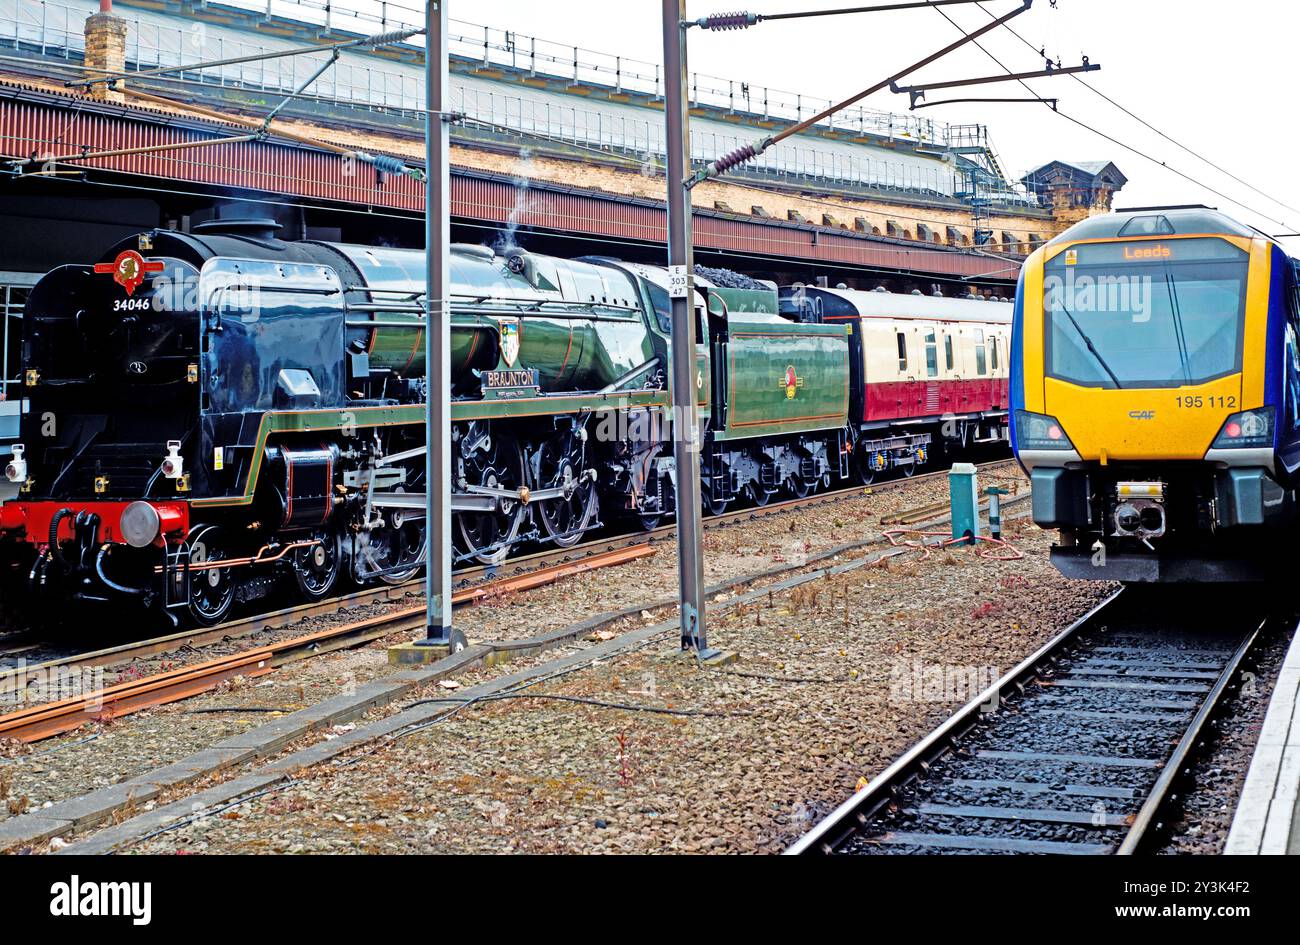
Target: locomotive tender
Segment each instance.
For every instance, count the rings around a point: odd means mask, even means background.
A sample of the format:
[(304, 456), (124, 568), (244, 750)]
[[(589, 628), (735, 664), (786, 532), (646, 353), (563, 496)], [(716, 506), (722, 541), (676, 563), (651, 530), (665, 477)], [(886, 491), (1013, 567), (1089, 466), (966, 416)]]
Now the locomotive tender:
[(1142, 208), (1095, 217), (1075, 225), (1030, 256), (1022, 270), (1014, 323), (1011, 388), (1016, 456), (1033, 479), (1033, 517), (1040, 526), (1059, 530), (1060, 541), (1050, 554), (1057, 567), (1070, 577), (1138, 582), (1252, 580), (1275, 575), (1289, 556), (1278, 549), (1294, 534), (1297, 479), (1300, 474), (1300, 361), (1296, 337), (1300, 322), (1298, 264), (1270, 237), (1205, 207)]
[[(154, 229), (112, 247), (98, 264), (56, 268), (33, 289), (24, 322), (22, 443), (5, 472), (21, 494), (0, 508), (0, 574), (7, 594), (45, 612), (68, 602), (126, 602), (209, 626), (286, 581), (308, 600), (328, 595), (339, 581), (403, 583), (419, 572), (424, 553), (424, 259), (421, 251), (278, 239), (273, 221), (228, 219), (198, 226), (190, 233)], [(669, 306), (666, 270), (601, 258), (573, 260), (459, 244), (452, 249), (453, 522), (458, 560), (497, 563), (524, 543), (576, 544), (587, 531), (617, 517), (647, 528), (674, 511)], [(1007, 412), (1004, 339), (1010, 316), (997, 304), (818, 289), (777, 291), (751, 279), (740, 289), (697, 279), (697, 380), (704, 503), (714, 513), (741, 499), (763, 505), (779, 492), (800, 496), (854, 475), (862, 482), (889, 468), (911, 471), (928, 460), (937, 436), (959, 443), (1002, 436)]]

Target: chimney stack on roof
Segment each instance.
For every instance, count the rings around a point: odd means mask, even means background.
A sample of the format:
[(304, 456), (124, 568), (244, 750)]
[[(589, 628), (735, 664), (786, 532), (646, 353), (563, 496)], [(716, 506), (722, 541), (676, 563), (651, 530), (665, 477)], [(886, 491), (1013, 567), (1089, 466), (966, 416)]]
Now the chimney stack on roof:
[[(127, 21), (113, 13), (112, 0), (100, 0), (100, 11), (88, 17), (84, 25), (85, 48), (85, 64), (89, 78), (95, 78), (104, 74), (124, 71), (127, 33)], [(120, 103), (125, 100), (119, 81), (98, 83), (89, 87), (90, 95), (97, 100)]]

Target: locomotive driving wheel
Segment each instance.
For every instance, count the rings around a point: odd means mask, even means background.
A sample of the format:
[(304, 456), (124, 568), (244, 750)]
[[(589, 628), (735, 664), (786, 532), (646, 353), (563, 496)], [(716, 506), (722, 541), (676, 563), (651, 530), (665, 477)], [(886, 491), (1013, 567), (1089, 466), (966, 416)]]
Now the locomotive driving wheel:
[(297, 587), (301, 595), (310, 602), (326, 597), (334, 586), (339, 574), (341, 558), (339, 537), (336, 531), (327, 528), (320, 530), (312, 536), (316, 543), (309, 547), (299, 548), (293, 553), (292, 568)]
[[(522, 490), (526, 496), (526, 471), (523, 454), (517, 442), (472, 424), (470, 429), (460, 440), (459, 477), (472, 493), (475, 487), (492, 490), (504, 490), (518, 495)], [(468, 511), (455, 513), (456, 531), (464, 551), (480, 562), (489, 565), (499, 563), (509, 554), (521, 528), (525, 514), (525, 504), (517, 498), (506, 498), (498, 494), (496, 506), (492, 511)]]
[[(390, 513), (386, 519), (386, 525), (361, 534), (358, 539), (356, 576), (360, 581), (374, 578), (391, 585), (399, 585), (412, 579), (423, 566), (425, 555), (425, 535), (423, 515), (414, 516), (402, 510)], [(405, 491), (401, 486), (393, 491), (400, 493)]]
[(202, 626), (214, 626), (226, 618), (235, 601), (236, 581), (231, 568), (216, 567), (216, 563), (230, 557), (224, 546), (222, 531), (216, 526), (199, 526), (190, 536), (189, 573), (189, 611), (196, 623)]
[(596, 518), (599, 505), (595, 483), (586, 466), (584, 444), (581, 436), (568, 432), (544, 442), (536, 454), (536, 480), (538, 489), (562, 488), (568, 495), (536, 502), (536, 508), (549, 540), (561, 547), (569, 547), (578, 543)]

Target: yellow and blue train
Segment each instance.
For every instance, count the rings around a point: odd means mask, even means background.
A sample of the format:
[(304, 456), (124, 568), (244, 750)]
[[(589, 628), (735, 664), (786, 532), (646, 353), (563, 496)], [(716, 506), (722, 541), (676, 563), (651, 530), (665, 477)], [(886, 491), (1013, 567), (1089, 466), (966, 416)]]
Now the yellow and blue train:
[(1036, 251), (1022, 269), (1013, 319), (1010, 395), (1015, 456), (1032, 478), (1034, 521), (1060, 533), (1051, 560), (1068, 577), (1133, 582), (1229, 581), (1277, 578), (1283, 557), (1276, 550), (1296, 535), (1296, 488), (1300, 473), (1300, 386), (1298, 264), (1269, 236), (1206, 207), (1167, 207), (1114, 212), (1082, 221)]

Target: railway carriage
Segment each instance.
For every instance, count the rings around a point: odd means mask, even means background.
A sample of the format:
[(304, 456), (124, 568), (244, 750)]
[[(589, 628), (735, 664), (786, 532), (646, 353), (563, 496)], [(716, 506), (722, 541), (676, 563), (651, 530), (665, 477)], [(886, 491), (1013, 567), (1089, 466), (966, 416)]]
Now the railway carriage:
[(1075, 225), (1032, 255), (1023, 267), (1015, 315), (1011, 385), (1016, 456), (1032, 477), (1034, 521), (1061, 534), (1051, 560), (1071, 577), (1139, 582), (1252, 580), (1283, 575), (1296, 528), (1296, 490), (1300, 467), (1300, 372), (1297, 262), (1268, 236), (1205, 207), (1144, 208), (1095, 217)]
[(783, 310), (804, 320), (847, 326), (849, 333), (851, 376), (850, 424), (853, 428), (853, 467), (858, 480), (868, 483), (878, 473), (897, 467), (909, 475), (938, 449), (1005, 443), (1008, 439), (1008, 389), (1011, 306), (1001, 302), (802, 286), (781, 289)]

